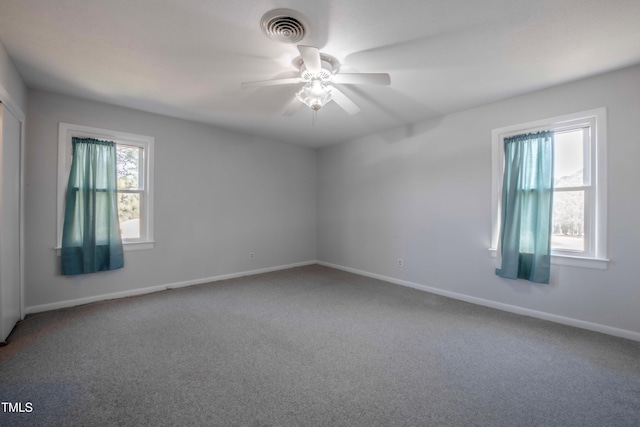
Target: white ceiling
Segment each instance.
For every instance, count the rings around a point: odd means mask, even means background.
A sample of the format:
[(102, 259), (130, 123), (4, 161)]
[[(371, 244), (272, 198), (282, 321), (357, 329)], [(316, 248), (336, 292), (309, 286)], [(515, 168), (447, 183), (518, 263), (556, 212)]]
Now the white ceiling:
[[(28, 87), (51, 91), (206, 123), (297, 144), (318, 147), (393, 128), (633, 64), (640, 63), (640, 0), (631, 0), (339, 0), (133, 0), (0, 0), (0, 39)], [(240, 89), (241, 82), (293, 76), (295, 69), (290, 62), (299, 54), (295, 45), (275, 42), (262, 33), (259, 22), (264, 13), (276, 8), (289, 8), (301, 13), (308, 25), (308, 35), (299, 43), (317, 47), (341, 61), (343, 72), (389, 72), (392, 82), (390, 86), (345, 86), (341, 87), (363, 110), (352, 117), (332, 102), (318, 112), (316, 123), (312, 125), (312, 111), (304, 106), (294, 116), (284, 117), (279, 114), (298, 86), (280, 86)]]

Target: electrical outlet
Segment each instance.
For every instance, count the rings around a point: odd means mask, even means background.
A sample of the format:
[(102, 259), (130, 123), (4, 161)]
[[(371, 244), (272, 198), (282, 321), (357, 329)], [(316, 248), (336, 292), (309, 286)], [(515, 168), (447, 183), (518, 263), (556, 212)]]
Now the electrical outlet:
[(249, 259), (251, 259), (251, 260), (255, 259), (254, 252), (250, 252), (249, 255)]
[(397, 261), (397, 266), (398, 268), (402, 268), (404, 264), (403, 261), (403, 259), (399, 258)]

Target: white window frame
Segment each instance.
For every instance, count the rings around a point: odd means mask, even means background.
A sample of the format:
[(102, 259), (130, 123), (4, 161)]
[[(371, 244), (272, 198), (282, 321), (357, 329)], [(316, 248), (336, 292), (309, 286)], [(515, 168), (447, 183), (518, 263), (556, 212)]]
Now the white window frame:
[(606, 107), (494, 129), (492, 133), (492, 227), (490, 255), (498, 258), (499, 250), (499, 237), (501, 218), (502, 184), (504, 165), (504, 138), (514, 135), (545, 130), (559, 131), (588, 125), (591, 129), (590, 144), (584, 166), (590, 165), (589, 170), (585, 169), (585, 175), (590, 173), (590, 187), (584, 196), (590, 198), (585, 204), (585, 236), (585, 252), (553, 249), (551, 261), (554, 264), (599, 269), (606, 269), (608, 261), (606, 254), (607, 246), (607, 208), (606, 134)]
[(141, 177), (143, 181), (142, 186), (143, 192), (141, 193), (143, 198), (140, 218), (141, 234), (139, 239), (123, 239), (123, 247), (124, 251), (152, 249), (155, 243), (153, 233), (153, 182), (154, 178), (153, 167), (154, 138), (150, 136), (140, 135), (111, 130), (97, 128), (60, 122), (58, 140), (58, 183), (57, 206), (57, 239), (56, 248), (58, 252), (61, 247), (64, 218), (65, 197), (72, 161), (72, 137), (85, 137), (113, 141), (119, 144), (140, 147), (144, 149), (144, 154)]

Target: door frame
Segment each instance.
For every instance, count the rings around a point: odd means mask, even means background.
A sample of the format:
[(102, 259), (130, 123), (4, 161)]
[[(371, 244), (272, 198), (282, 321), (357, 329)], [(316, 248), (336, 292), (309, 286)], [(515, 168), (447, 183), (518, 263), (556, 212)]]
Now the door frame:
[(20, 122), (20, 139), (19, 144), (20, 158), (19, 171), (20, 169), (19, 186), (19, 219), (20, 223), (19, 230), (19, 276), (20, 298), (20, 305), (19, 312), (21, 321), (25, 316), (25, 286), (24, 282), (25, 270), (24, 262), (25, 258), (24, 237), (24, 222), (25, 218), (24, 201), (25, 164), (26, 148), (25, 132), (26, 128), (26, 115), (0, 83), (0, 101), (5, 108)]

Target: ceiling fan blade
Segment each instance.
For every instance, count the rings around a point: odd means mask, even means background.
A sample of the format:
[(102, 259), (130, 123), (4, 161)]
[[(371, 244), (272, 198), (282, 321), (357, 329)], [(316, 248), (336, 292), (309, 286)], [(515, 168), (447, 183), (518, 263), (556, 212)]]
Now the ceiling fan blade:
[(299, 45), (297, 47), (299, 51), (305, 66), (309, 71), (313, 74), (319, 73), (322, 69), (320, 54), (318, 48), (309, 46)]
[(342, 108), (350, 114), (356, 114), (362, 110), (342, 92), (334, 86), (332, 88), (332, 100), (334, 101)]
[(340, 73), (333, 75), (332, 80), (337, 83), (344, 84), (364, 84), (385, 85), (389, 85), (391, 83), (389, 74), (385, 73)]
[(299, 108), (302, 104), (296, 95), (294, 95), (290, 102), (289, 102), (285, 108), (282, 113), (283, 116), (290, 116), (297, 112)]
[(297, 77), (295, 78), (278, 79), (261, 81), (245, 82), (241, 83), (241, 88), (246, 89), (246, 88), (259, 87), (271, 86), (280, 85), (285, 85), (299, 83), (303, 80)]

